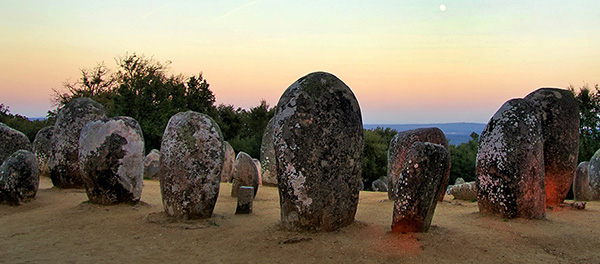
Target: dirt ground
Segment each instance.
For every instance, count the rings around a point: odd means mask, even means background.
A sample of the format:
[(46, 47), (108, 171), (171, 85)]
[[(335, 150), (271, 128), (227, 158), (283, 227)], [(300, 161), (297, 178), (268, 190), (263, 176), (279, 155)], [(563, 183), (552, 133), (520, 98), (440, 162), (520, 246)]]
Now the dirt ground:
[(0, 262), (7, 263), (406, 263), (600, 263), (600, 202), (588, 202), (585, 211), (559, 207), (547, 211), (547, 220), (502, 219), (478, 214), (477, 202), (457, 201), (448, 196), (437, 207), (430, 232), (415, 234), (390, 234), (393, 202), (387, 200), (387, 193), (361, 192), (359, 205), (355, 223), (337, 231), (327, 233), (289, 232), (279, 228), (280, 213), (277, 188), (261, 186), (254, 202), (254, 212), (249, 215), (235, 215), (236, 199), (229, 196), (232, 184), (222, 184), (219, 198), (212, 219), (177, 223), (164, 215), (158, 181), (145, 180), (141, 204), (106, 206), (90, 204), (84, 190), (64, 190), (53, 188), (49, 178), (42, 178), (39, 192), (34, 200), (17, 207), (0, 204)]

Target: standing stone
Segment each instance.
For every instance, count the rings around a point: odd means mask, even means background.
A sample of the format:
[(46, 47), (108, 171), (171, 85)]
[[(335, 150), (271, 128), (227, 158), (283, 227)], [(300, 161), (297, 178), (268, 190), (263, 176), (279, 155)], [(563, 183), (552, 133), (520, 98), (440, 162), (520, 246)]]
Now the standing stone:
[[(441, 129), (434, 127), (430, 128), (423, 128), (399, 132), (391, 140), (388, 152), (388, 161), (387, 174), (389, 179), (388, 186), (388, 198), (392, 200), (396, 199), (392, 196), (396, 193), (395, 187), (397, 186), (398, 179), (402, 171), (405, 164), (407, 154), (414, 143), (415, 142), (428, 142), (441, 145), (449, 151), (448, 141)], [(440, 188), (446, 189), (449, 176), (450, 168), (448, 168), (447, 175), (444, 175), (443, 186)], [(443, 200), (444, 192), (442, 191), (440, 200)]]
[(574, 180), (573, 184), (573, 188), (574, 200), (579, 201), (591, 201), (593, 196), (592, 189), (590, 185), (590, 179), (589, 175), (590, 163), (588, 162), (581, 162), (578, 166), (576, 171)]
[(455, 199), (463, 200), (472, 201), (477, 199), (477, 189), (476, 182), (467, 182), (469, 183), (465, 183), (454, 185), (450, 190), (450, 194), (454, 196)]
[(160, 152), (161, 156), (159, 173), (163, 205), (167, 214), (180, 219), (189, 219), (210, 218), (217, 200), (220, 186), (220, 179), (224, 157), (223, 139), (222, 134), (216, 122), (207, 115), (191, 111), (179, 113), (170, 118), (162, 139)]
[(261, 145), (260, 158), (262, 170), (262, 182), (264, 185), (277, 186), (277, 174), (275, 160), (275, 150), (273, 132), (274, 134), (274, 118), (271, 118), (265, 128), (265, 132), (264, 132)]
[(349, 87), (331, 73), (317, 72), (300, 78), (283, 93), (277, 105), (274, 123), (274, 140), (282, 224), (285, 229), (294, 230), (317, 230), (332, 231), (353, 223), (358, 204), (363, 144), (363, 130), (361, 112), (358, 102)]
[(148, 155), (144, 158), (144, 165), (143, 178), (146, 179), (156, 179), (159, 177), (158, 172), (159, 172), (160, 160), (160, 151), (156, 149), (152, 149)]
[(89, 98), (77, 98), (68, 103), (59, 112), (54, 127), (54, 132), (52, 138), (52, 154), (49, 165), (50, 177), (55, 187), (62, 188), (84, 188), (84, 184), (82, 178), (79, 166), (79, 138), (81, 130), (88, 122), (101, 119), (105, 117), (103, 106)]
[(254, 161), (249, 155), (244, 152), (239, 152), (236, 158), (235, 163), (233, 176), (233, 180), (231, 196), (236, 198), (238, 195), (238, 191), (241, 186), (249, 186), (254, 188), (254, 196), (256, 196), (259, 184), (259, 170), (256, 165)]
[(365, 186), (364, 187), (364, 183), (361, 179), (359, 182), (359, 190), (362, 191), (364, 190)]
[(401, 173), (398, 178), (397, 184), (395, 188), (393, 216), (392, 228), (392, 232), (426, 232), (429, 230), (437, 202), (447, 183), (447, 174), (450, 167), (450, 155), (448, 150), (444, 146), (427, 142), (415, 141), (406, 154), (406, 161)]
[(540, 113), (534, 104), (526, 100), (520, 99), (514, 99), (505, 103), (490, 120), (482, 133), (476, 161), (476, 169), (479, 211), (483, 214), (499, 214), (504, 218), (512, 218), (519, 217), (535, 219), (541, 219), (545, 217), (544, 167), (542, 134)]
[(580, 123), (579, 108), (578, 104), (573, 95), (569, 90), (553, 88), (541, 88), (529, 94), (525, 99), (536, 104), (541, 111), (542, 120), (542, 130), (544, 142), (544, 157), (546, 200), (546, 204), (558, 204), (564, 201), (572, 185), (578, 160), (579, 148), (579, 127)]
[(589, 180), (590, 196), (590, 200), (594, 201), (596, 200), (600, 200), (600, 150), (598, 150), (592, 157), (590, 160), (589, 165), (589, 170), (588, 174)]
[(1, 143), (0, 152), (0, 164), (6, 160), (10, 156), (15, 152), (21, 149), (29, 151), (32, 151), (32, 145), (29, 139), (23, 133), (8, 126), (0, 122), (0, 145)]
[(256, 167), (257, 167), (258, 174), (258, 178), (259, 186), (262, 186), (262, 169), (261, 165), (260, 160), (256, 159), (253, 158), (253, 162), (254, 162)]
[(235, 214), (248, 214), (252, 213), (252, 208), (254, 196), (254, 188), (252, 187), (246, 186), (242, 186), (239, 188), (238, 195), (238, 200)]
[(224, 161), (223, 168), (221, 176), (221, 182), (232, 182), (234, 169), (235, 159), (235, 152), (231, 145), (226, 141), (224, 141)]
[(38, 164), (39, 175), (49, 177), (50, 173), (49, 164), (52, 152), (52, 139), (54, 128), (53, 126), (47, 126), (38, 131), (34, 140), (33, 145), (33, 150), (36, 156)]
[(383, 180), (379, 179), (378, 179), (374, 181), (373, 180), (371, 187), (372, 190), (376, 192), (388, 192), (388, 190), (389, 190), (387, 185)]
[(34, 198), (37, 192), (39, 184), (39, 176), (36, 157), (32, 152), (22, 149), (15, 152), (3, 162), (0, 168), (0, 202), (5, 201), (12, 205), (19, 205), (23, 200), (27, 199)]
[(144, 165), (144, 141), (141, 129), (137, 121), (129, 117), (113, 117), (89, 122), (82, 128), (79, 143), (79, 160), (81, 172), (87, 195), (91, 203), (107, 205), (119, 203), (134, 203), (140, 200), (143, 185), (142, 181)]

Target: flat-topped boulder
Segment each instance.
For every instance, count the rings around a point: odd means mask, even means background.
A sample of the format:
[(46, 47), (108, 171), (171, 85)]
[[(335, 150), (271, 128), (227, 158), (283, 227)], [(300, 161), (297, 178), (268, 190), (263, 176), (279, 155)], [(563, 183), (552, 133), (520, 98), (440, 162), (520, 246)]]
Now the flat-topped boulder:
[(49, 166), (50, 159), (52, 154), (52, 139), (54, 128), (54, 126), (48, 126), (39, 130), (34, 140), (33, 145), (33, 151), (37, 159), (38, 164), (39, 174), (41, 176), (49, 177), (50, 173)]
[(39, 176), (36, 157), (32, 152), (22, 149), (15, 152), (4, 161), (0, 167), (0, 202), (6, 202), (11, 205), (19, 205), (25, 200), (30, 199), (35, 197), (39, 186)]

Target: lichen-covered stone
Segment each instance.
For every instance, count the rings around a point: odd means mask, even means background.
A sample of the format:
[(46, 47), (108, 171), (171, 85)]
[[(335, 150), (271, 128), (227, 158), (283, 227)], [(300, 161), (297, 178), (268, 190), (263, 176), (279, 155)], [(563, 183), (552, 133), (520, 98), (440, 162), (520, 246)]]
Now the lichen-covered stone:
[(15, 152), (21, 149), (29, 151), (32, 151), (32, 145), (30, 141), (25, 134), (6, 125), (0, 122), (0, 143), (2, 147), (0, 147), (0, 164), (6, 160), (10, 156)]
[(588, 175), (589, 179), (590, 197), (590, 201), (600, 200), (600, 150), (598, 150), (592, 157), (589, 162), (589, 170)]
[(50, 159), (52, 154), (52, 139), (54, 128), (54, 126), (48, 126), (39, 130), (34, 140), (33, 145), (33, 151), (37, 159), (38, 164), (39, 174), (41, 176), (49, 177), (50, 173), (49, 166)]
[[(387, 175), (389, 180), (388, 185), (388, 198), (392, 200), (396, 199), (392, 196), (396, 193), (395, 187), (405, 164), (407, 154), (414, 142), (428, 142), (441, 145), (448, 150), (449, 150), (448, 142), (443, 131), (435, 127), (423, 128), (399, 132), (393, 138), (390, 143), (388, 153), (388, 160)], [(441, 188), (446, 189), (450, 171), (448, 168), (448, 174), (443, 176), (445, 177), (444, 184)], [(442, 192), (440, 200), (443, 199), (444, 192)]]
[(234, 169), (235, 159), (236, 158), (234, 149), (233, 148), (227, 141), (224, 141), (224, 159), (223, 168), (221, 176), (221, 182), (232, 182)]
[(256, 168), (257, 166), (258, 176), (259, 186), (262, 186), (262, 169), (261, 165), (260, 160), (256, 159), (253, 158), (253, 163), (254, 161)]
[(578, 160), (579, 148), (579, 128), (580, 120), (578, 104), (573, 95), (569, 90), (554, 88), (541, 88), (529, 94), (525, 99), (536, 104), (541, 111), (542, 123), (542, 130), (544, 142), (544, 160), (545, 176), (546, 204), (558, 204), (564, 201), (572, 185)]
[(574, 200), (579, 201), (591, 201), (593, 197), (593, 193), (590, 184), (590, 179), (589, 175), (590, 163), (588, 162), (581, 162), (578, 166), (576, 171), (574, 180), (573, 184), (573, 188)]
[(236, 157), (233, 176), (232, 188), (231, 197), (238, 197), (238, 191), (241, 186), (249, 186), (254, 188), (254, 195), (255, 197), (259, 186), (259, 169), (256, 165), (256, 163), (249, 155), (244, 152), (239, 152)]
[(141, 129), (137, 121), (129, 117), (113, 117), (89, 122), (82, 128), (79, 143), (79, 162), (83, 180), (88, 198), (91, 203), (107, 205), (119, 203), (131, 203), (139, 201), (141, 197), (143, 183), (144, 155), (144, 141)]
[(170, 118), (162, 139), (160, 152), (161, 156), (159, 173), (163, 205), (166, 213), (179, 219), (189, 219), (210, 218), (217, 200), (220, 186), (220, 179), (224, 158), (223, 137), (217, 123), (208, 116), (197, 112), (188, 111), (179, 113)]
[(389, 190), (387, 185), (383, 180), (379, 179), (378, 179), (374, 181), (373, 181), (371, 186), (371, 190), (377, 192), (388, 192), (388, 190)]
[(274, 118), (271, 118), (265, 128), (262, 140), (261, 146), (260, 157), (262, 172), (262, 182), (264, 185), (277, 186), (277, 174), (275, 162), (275, 157), (274, 134)]
[(498, 214), (505, 218), (512, 218), (519, 217), (535, 219), (541, 219), (545, 217), (544, 160), (543, 149), (541, 115), (537, 107), (531, 102), (521, 99), (514, 99), (505, 103), (490, 120), (482, 133), (476, 161), (476, 169), (479, 211), (483, 214)]
[(4, 201), (12, 205), (19, 205), (23, 200), (34, 198), (37, 192), (39, 184), (39, 176), (36, 157), (32, 152), (22, 149), (15, 152), (4, 161), (0, 167), (0, 202)]
[(476, 182), (467, 182), (469, 183), (464, 183), (455, 185), (450, 188), (450, 194), (456, 199), (463, 200), (472, 201), (477, 199), (477, 187)]
[(254, 196), (254, 188), (249, 186), (241, 186), (238, 191), (238, 200), (235, 214), (248, 214), (252, 213), (253, 202)]
[(158, 179), (158, 175), (160, 164), (160, 151), (156, 149), (152, 149), (148, 155), (144, 158), (144, 163), (143, 178), (146, 179)]
[(353, 223), (358, 203), (362, 159), (363, 139), (362, 117), (359, 104), (349, 87), (331, 73), (317, 72), (300, 78), (285, 91), (278, 102), (274, 123), (274, 140), (278, 183), (280, 199), (282, 227), (289, 230), (315, 230), (332, 231)]
[(392, 223), (392, 232), (426, 232), (429, 230), (437, 202), (447, 183), (447, 174), (449, 169), (450, 157), (449, 151), (442, 145), (425, 142), (415, 141), (406, 154), (406, 160), (395, 187), (393, 216)]
[(59, 111), (54, 127), (54, 132), (52, 138), (52, 155), (49, 163), (50, 177), (54, 186), (61, 188), (84, 188), (84, 185), (79, 166), (79, 138), (81, 130), (88, 122), (101, 119), (105, 117), (104, 108), (102, 105), (88, 98), (77, 98), (68, 103)]

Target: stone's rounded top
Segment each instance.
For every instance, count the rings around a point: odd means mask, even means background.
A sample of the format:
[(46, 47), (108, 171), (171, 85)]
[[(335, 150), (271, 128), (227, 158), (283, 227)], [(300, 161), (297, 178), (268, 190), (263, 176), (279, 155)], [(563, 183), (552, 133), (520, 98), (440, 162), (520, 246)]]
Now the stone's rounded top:
[(2, 123), (0, 123), (0, 139), (0, 143), (2, 146), (0, 149), (0, 164), (16, 151), (21, 149), (29, 151), (33, 151), (32, 145), (30, 141), (25, 134)]
[(105, 113), (104, 107), (99, 103), (89, 98), (86, 97), (77, 98), (72, 100), (59, 110), (57, 117), (56, 123), (71, 122), (70, 119), (77, 117), (83, 116), (89, 114), (94, 114), (98, 116), (104, 117)]
[(542, 97), (546, 98), (547, 97), (553, 97), (559, 100), (564, 98), (567, 99), (573, 99), (574, 101), (574, 96), (572, 92), (568, 90), (560, 88), (553, 88), (543, 87), (545, 88), (540, 88), (532, 92), (525, 97), (525, 99), (530, 99)]
[(48, 146), (48, 148), (49, 148), (52, 136), (54, 132), (54, 126), (46, 126), (39, 130), (34, 140), (33, 145), (34, 149), (43, 144), (44, 147)]
[(12, 205), (19, 205), (24, 199), (33, 198), (37, 192), (39, 184), (39, 175), (37, 163), (35, 156), (31, 151), (21, 149), (16, 151), (5, 160), (0, 167), (0, 201), (6, 201)]
[(419, 128), (411, 130), (403, 131), (399, 132), (393, 137), (392, 141), (394, 145), (398, 144), (401, 142), (406, 142), (409, 146), (401, 146), (408, 150), (413, 142), (417, 141), (424, 142), (429, 142), (442, 145), (443, 147), (447, 149), (449, 148), (448, 141), (445, 136), (444, 132), (440, 129), (436, 127), (430, 127), (428, 128)]
[(152, 149), (149, 153), (148, 155), (152, 154), (155, 155), (160, 155), (160, 151), (156, 149)]

